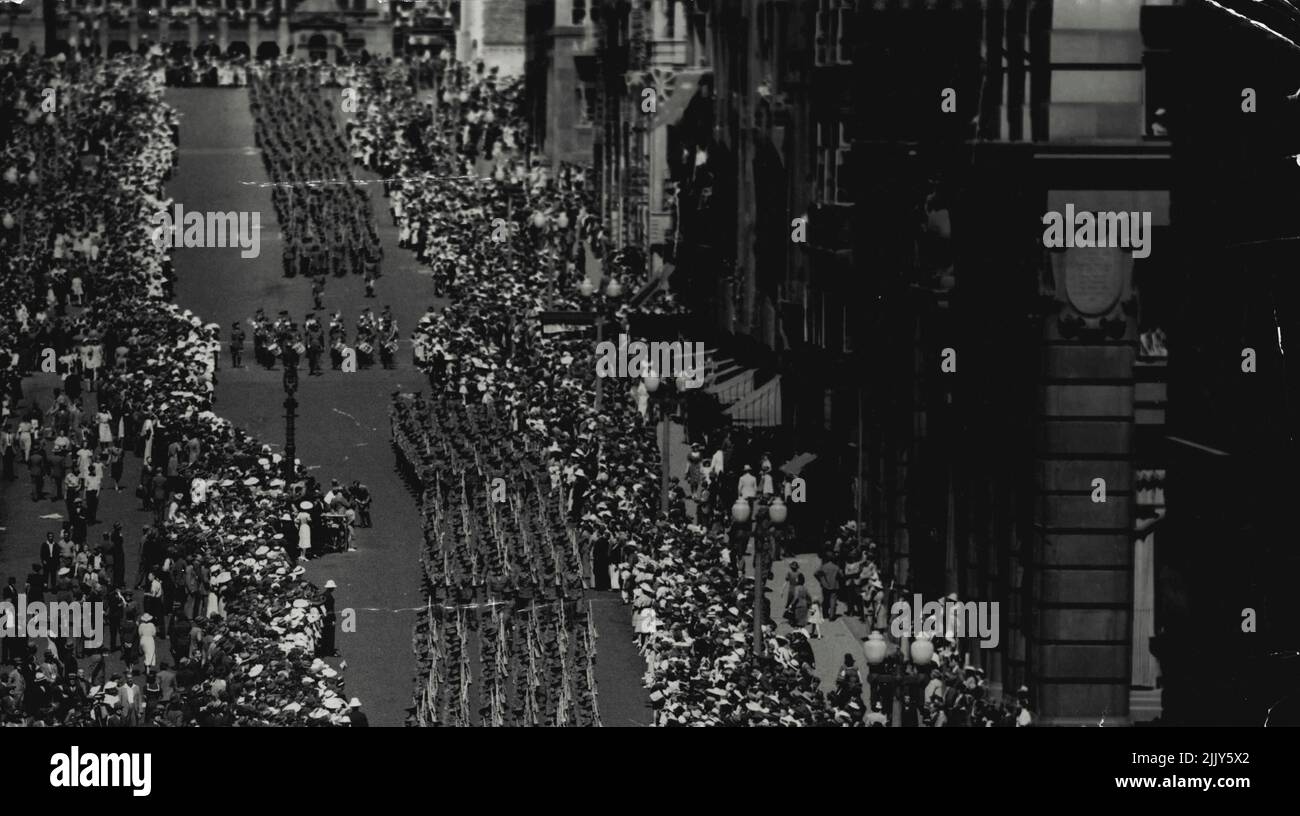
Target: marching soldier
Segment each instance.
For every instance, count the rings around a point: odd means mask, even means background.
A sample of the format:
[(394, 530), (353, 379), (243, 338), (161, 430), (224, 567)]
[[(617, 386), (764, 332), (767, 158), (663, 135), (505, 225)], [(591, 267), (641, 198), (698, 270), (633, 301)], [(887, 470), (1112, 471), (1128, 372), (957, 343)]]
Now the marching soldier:
[(232, 328), (229, 343), (232, 368), (242, 368), (242, 358), (245, 340), (245, 335), (238, 321), (232, 323)]
[(307, 333), (306, 346), (311, 376), (318, 376), (322, 374), (320, 362), (325, 346), (325, 335), (318, 322), (313, 318), (307, 322)]

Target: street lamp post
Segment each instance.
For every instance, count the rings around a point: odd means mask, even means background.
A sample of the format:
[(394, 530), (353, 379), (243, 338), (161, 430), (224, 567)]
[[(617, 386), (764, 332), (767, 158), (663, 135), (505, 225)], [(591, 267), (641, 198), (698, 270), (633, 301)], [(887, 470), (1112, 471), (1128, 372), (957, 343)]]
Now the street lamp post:
[[(767, 549), (770, 545), (771, 531), (785, 523), (787, 516), (787, 507), (778, 496), (766, 508), (767, 520), (769, 524), (765, 530), (757, 525), (754, 537), (754, 581), (752, 650), (756, 656), (762, 656), (765, 652), (765, 641), (763, 635), (763, 627), (765, 622), (764, 607), (767, 567)], [(732, 518), (738, 531), (751, 522), (753, 514), (749, 501), (739, 496), (731, 508)], [(737, 557), (743, 557), (743, 550), (737, 553)]]
[[(758, 548), (756, 543), (755, 552), (755, 583), (753, 607), (754, 628), (752, 650), (756, 656), (762, 656), (764, 649), (762, 634), (762, 602), (763, 598), (758, 569)], [(751, 508), (749, 502), (743, 497), (738, 496), (731, 508), (731, 515), (737, 531), (741, 531), (751, 520)], [(736, 545), (733, 557), (737, 559), (743, 558), (743, 549)], [(733, 536), (733, 542), (739, 544), (740, 535)]]
[(298, 374), (296, 360), (290, 361), (286, 355), (283, 378), (283, 384), (286, 395), (284, 403), (285, 412), (285, 432), (286, 436), (285, 455), (283, 465), (283, 477), (286, 483), (290, 483), (296, 479), (296, 470), (295, 466), (296, 456), (295, 431), (297, 402), (295, 395), (298, 385)]
[(766, 509), (768, 523), (765, 530), (760, 527), (760, 534), (755, 537), (754, 545), (755, 549), (754, 562), (755, 582), (754, 617), (754, 650), (756, 655), (762, 656), (765, 650), (765, 644), (762, 631), (764, 620), (764, 603), (767, 577), (769, 549), (771, 545), (771, 538), (784, 523), (787, 517), (787, 508), (781, 497), (774, 497)]
[[(918, 688), (925, 682), (924, 672), (930, 668), (934, 650), (928, 634), (916, 632), (909, 649), (904, 649), (902, 643), (892, 659), (887, 659), (888, 643), (879, 631), (872, 631), (863, 645), (868, 667), (868, 677), (873, 705), (878, 702), (883, 706), (887, 700), (891, 708), (889, 719), (890, 725), (902, 723), (902, 693), (909, 687)], [(908, 671), (909, 664), (916, 670), (913, 674)]]

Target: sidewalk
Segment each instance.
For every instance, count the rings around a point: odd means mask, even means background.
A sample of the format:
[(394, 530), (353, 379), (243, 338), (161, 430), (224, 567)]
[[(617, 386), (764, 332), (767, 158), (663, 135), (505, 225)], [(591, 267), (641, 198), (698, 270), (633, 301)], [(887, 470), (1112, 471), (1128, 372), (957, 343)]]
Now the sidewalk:
[[(19, 589), (23, 586), (31, 565), (39, 560), (40, 544), (48, 531), (58, 535), (64, 520), (65, 502), (52, 500), (52, 489), (47, 478), (45, 499), (36, 503), (31, 497), (31, 484), (26, 465), (16, 461), (14, 482), (0, 482), (0, 513), (4, 526), (0, 528), (0, 581), (7, 581), (9, 576), (16, 577)], [(99, 545), (103, 535), (111, 530), (114, 522), (121, 522), (125, 541), (127, 591), (132, 597), (131, 606), (139, 613), (141, 593), (130, 591), (138, 582), (142, 527), (154, 523), (153, 512), (139, 509), (140, 502), (134, 492), (141, 469), (141, 460), (128, 450), (124, 460), (122, 491), (115, 490), (111, 478), (105, 478), (98, 511), (100, 522), (87, 528), (87, 542), (92, 548)], [(60, 384), (59, 377), (51, 374), (36, 374), (23, 379), (24, 398), (14, 410), (14, 425), (34, 399), (45, 410), (53, 402), (53, 389)], [(168, 640), (160, 632), (157, 642), (159, 659), (175, 665)], [(110, 675), (125, 669), (118, 652), (105, 654), (106, 669)], [(98, 406), (97, 392), (82, 392), (87, 415), (92, 417)], [(89, 651), (79, 665), (90, 675), (96, 660)]]
[[(827, 621), (821, 625), (821, 637), (811, 640), (816, 664), (815, 668), (824, 692), (833, 691), (845, 654), (852, 654), (864, 677), (863, 701), (869, 711), (870, 691), (866, 681), (867, 670), (863, 642), (869, 633), (867, 625), (859, 618), (841, 614), (835, 621)], [(819, 599), (820, 592), (813, 575), (822, 562), (817, 554), (801, 554), (791, 557), (787, 557), (771, 565), (772, 579), (768, 585), (769, 595), (779, 634), (788, 634), (792, 628), (781, 616), (784, 609), (786, 594), (785, 578), (791, 561), (797, 561), (801, 572), (806, 575), (810, 594)], [(671, 472), (674, 477), (684, 478), (691, 448), (686, 441), (685, 428), (674, 421), (670, 435), (671, 453)], [(746, 574), (752, 576), (752, 544), (746, 555)], [(688, 499), (688, 513), (694, 510), (693, 503)], [(662, 426), (658, 430), (662, 444)]]
[[(870, 709), (870, 687), (865, 681), (868, 674), (863, 642), (868, 633), (865, 623), (859, 618), (841, 614), (835, 621), (828, 620), (820, 625), (820, 637), (810, 640), (814, 652), (816, 672), (821, 681), (821, 689), (825, 692), (833, 691), (845, 654), (852, 654), (864, 678), (863, 702)], [(776, 562), (770, 567), (774, 578), (768, 583), (769, 595), (779, 634), (789, 633), (792, 628), (781, 616), (785, 606), (786, 594), (786, 578), (791, 561), (798, 562), (800, 572), (806, 576), (806, 585), (813, 596), (818, 597), (820, 592), (813, 575), (822, 562), (816, 554), (799, 554)], [(748, 574), (753, 574), (751, 561)]]

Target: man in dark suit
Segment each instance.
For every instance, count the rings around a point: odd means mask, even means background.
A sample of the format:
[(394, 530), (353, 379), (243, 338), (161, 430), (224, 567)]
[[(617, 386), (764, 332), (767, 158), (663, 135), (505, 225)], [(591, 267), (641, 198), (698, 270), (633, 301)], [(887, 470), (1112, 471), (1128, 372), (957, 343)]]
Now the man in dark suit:
[(336, 603), (333, 593), (337, 583), (331, 579), (326, 582), (323, 591), (323, 599), (324, 613), (322, 627), (322, 634), (317, 652), (319, 656), (333, 656), (338, 654), (335, 644), (336, 620)]
[(37, 501), (44, 498), (44, 485), (46, 474), (46, 461), (42, 450), (38, 447), (34, 447), (28, 461), (30, 475), (32, 482), (32, 500)]
[(349, 708), (348, 717), (351, 727), (368, 727), (368, 717), (360, 710), (361, 704), (359, 698), (353, 697), (349, 703)]
[(52, 586), (54, 575), (57, 569), (59, 558), (58, 546), (52, 532), (47, 532), (46, 539), (42, 542), (40, 552), (40, 561), (45, 579), (45, 586)]
[[(0, 642), (0, 663), (15, 665), (18, 651), (15, 647), (16, 637), (1, 637)], [(19, 605), (19, 590), (16, 584), (16, 577), (10, 576), (3, 590), (3, 601), (13, 606), (11, 614), (16, 615)]]

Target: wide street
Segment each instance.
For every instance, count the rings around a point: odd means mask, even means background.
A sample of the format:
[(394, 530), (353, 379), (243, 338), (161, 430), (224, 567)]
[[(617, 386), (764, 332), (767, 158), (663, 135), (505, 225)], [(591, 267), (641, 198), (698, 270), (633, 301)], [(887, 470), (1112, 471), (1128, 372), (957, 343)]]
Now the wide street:
[[(430, 277), (420, 269), (413, 254), (397, 245), (397, 232), (376, 176), (356, 171), (371, 194), (385, 253), (376, 299), (365, 299), (360, 276), (328, 279), (321, 318), (341, 310), (352, 338), (359, 311), (391, 306), (403, 338), (397, 368), (324, 373), (321, 377), (302, 375), (298, 393), (297, 456), (320, 482), (361, 480), (372, 492), (374, 528), (355, 530), (354, 551), (327, 555), (309, 562), (307, 578), (319, 586), (333, 578), (341, 625), (350, 609), (355, 614), (355, 633), (340, 628), (338, 646), (349, 693), (360, 697), (373, 725), (401, 726), (411, 705), (415, 666), (411, 642), (415, 608), (422, 602), (418, 556), (422, 532), (417, 504), (395, 468), (388, 421), (389, 396), (396, 390), (419, 390), (426, 384), (411, 362), (409, 331), (434, 302)], [(223, 342), (228, 339), (232, 321), (242, 321), (248, 338), (245, 366), (232, 371), (224, 342), (215, 410), (279, 451), (284, 447), (284, 393), (280, 368), (268, 371), (252, 361), (250, 319), (259, 307), (272, 317), (285, 308), (300, 323), (311, 308), (310, 279), (282, 276), (280, 236), (266, 171), (254, 142), (246, 89), (170, 89), (166, 98), (181, 114), (179, 164), (165, 191), (188, 211), (244, 211), (261, 213), (261, 254), (242, 259), (239, 249), (175, 249), (176, 301), (208, 322), (220, 324)], [(651, 720), (640, 678), (646, 665), (635, 649), (628, 610), (614, 593), (590, 593), (599, 638), (596, 671), (602, 721), (608, 725), (645, 725)], [(0, 531), (0, 575), (24, 578), (46, 531), (58, 531), (61, 519), (62, 502), (32, 502), (24, 468), (0, 493), (6, 528)], [(100, 515), (106, 522), (91, 529), (92, 542), (120, 520), (127, 535), (128, 585), (134, 585), (139, 529), (152, 520), (133, 495), (140, 462), (128, 455), (123, 492), (104, 494)], [(29, 377), (24, 387), (47, 407), (56, 377)]]
[[(363, 481), (374, 495), (374, 528), (357, 531), (354, 552), (328, 555), (310, 563), (307, 577), (318, 585), (334, 578), (339, 609), (356, 611), (356, 633), (340, 633), (339, 647), (345, 661), (349, 689), (363, 700), (374, 725), (400, 725), (411, 702), (414, 662), (411, 641), (415, 607), (421, 603), (418, 562), (421, 526), (417, 505), (395, 469), (388, 423), (389, 396), (396, 390), (419, 390), (426, 384), (412, 364), (408, 334), (423, 313), (433, 304), (431, 278), (399, 243), (382, 187), (374, 176), (358, 170), (357, 179), (367, 182), (384, 247), (384, 263), (374, 299), (366, 300), (360, 276), (327, 279), (321, 317), (341, 310), (351, 333), (362, 308), (391, 306), (404, 340), (396, 370), (371, 369), (349, 374), (327, 370), (322, 377), (301, 377), (296, 455), (320, 480)], [(180, 164), (167, 193), (188, 209), (262, 212), (261, 256), (243, 260), (237, 250), (181, 249), (176, 252), (177, 303), (228, 330), (234, 320), (246, 321), (260, 307), (272, 316), (284, 308), (299, 322), (311, 307), (310, 280), (282, 275), (279, 235), (265, 169), (253, 142), (253, 126), (244, 89), (169, 89), (167, 101), (181, 112)], [(597, 679), (602, 715), (606, 724), (644, 724), (650, 720), (639, 678), (645, 666), (633, 647), (629, 615), (613, 594), (593, 594), (597, 630), (600, 634)], [(268, 371), (246, 359), (246, 367), (232, 372), (224, 359), (217, 392), (217, 412), (279, 449), (284, 442), (281, 371)]]

